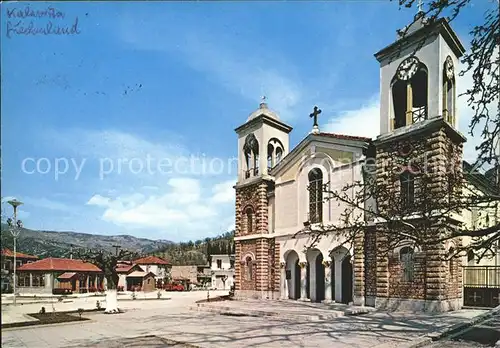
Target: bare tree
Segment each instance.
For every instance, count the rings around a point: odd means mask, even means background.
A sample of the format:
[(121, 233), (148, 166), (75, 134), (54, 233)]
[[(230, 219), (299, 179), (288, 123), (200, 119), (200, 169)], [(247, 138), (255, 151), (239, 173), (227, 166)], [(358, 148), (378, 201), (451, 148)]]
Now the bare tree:
[(121, 260), (138, 257), (138, 253), (121, 249), (117, 250), (114, 254), (108, 251), (100, 250), (93, 251), (93, 250), (82, 251), (82, 250), (76, 252), (77, 258), (81, 259), (84, 261), (94, 264), (102, 270), (107, 283), (106, 296), (106, 306), (105, 313), (119, 313), (117, 298), (117, 288), (119, 280), (119, 276), (116, 270), (118, 262)]
[[(461, 255), (471, 250), (476, 253), (478, 261), (497, 252), (500, 241), (499, 203), (500, 199), (499, 186), (500, 118), (499, 95), (500, 55), (499, 51), (500, 33), (498, 1), (490, 1), (491, 5), (487, 10), (481, 22), (472, 24), (470, 32), (471, 38), (469, 47), (461, 60), (464, 67), (459, 75), (472, 74), (472, 84), (462, 95), (467, 97), (468, 105), (474, 112), (467, 131), (472, 136), (479, 136), (481, 142), (476, 148), (478, 157), (466, 174), (469, 178), (464, 178), (461, 171), (462, 163), (454, 163), (451, 167), (461, 170), (448, 172), (446, 176), (437, 176), (417, 165), (420, 170), (413, 178), (415, 186), (410, 203), (408, 194), (402, 194), (399, 184), (401, 173), (390, 173), (384, 179), (372, 171), (378, 167), (365, 162), (365, 174), (362, 181), (352, 182), (337, 190), (331, 190), (325, 185), (325, 199), (337, 202), (343, 209), (340, 221), (334, 224), (312, 228), (313, 244), (326, 233), (336, 233), (345, 237), (345, 243), (350, 245), (373, 225), (384, 238), (385, 242), (382, 247), (389, 251), (402, 242), (411, 243), (424, 249), (441, 242), (452, 241), (453, 247), (449, 251), (449, 257)], [(424, 20), (429, 24), (446, 15), (449, 22), (467, 12), (472, 0), (397, 0), (401, 7), (420, 7), (414, 21)], [(468, 182), (473, 174), (482, 180), (486, 179), (474, 169), (492, 167), (487, 174), (491, 180), (485, 184), (490, 188), (482, 192), (472, 189)], [(479, 224), (464, 223), (452, 217), (461, 215), (468, 211)], [(402, 39), (406, 34), (412, 23), (398, 32)], [(424, 37), (421, 44), (417, 43), (415, 50), (419, 49), (424, 42)]]
[[(471, 136), (480, 135), (482, 141), (477, 147), (478, 155), (475, 166), (480, 167), (484, 165), (491, 166), (496, 170), (497, 186), (499, 181), (500, 121), (499, 90), (500, 60), (499, 46), (500, 42), (500, 21), (498, 0), (489, 0), (490, 4), (484, 15), (484, 20), (479, 23), (472, 24), (470, 32), (471, 38), (469, 50), (465, 53), (461, 60), (465, 68), (460, 72), (461, 76), (468, 73), (472, 74), (473, 84), (462, 95), (467, 96), (469, 106), (474, 112), (473, 116), (469, 125), (469, 132)], [(434, 21), (446, 15), (449, 22), (469, 11), (472, 0), (426, 0), (420, 5), (420, 0), (398, 0), (400, 6), (410, 8), (419, 5), (430, 22)]]
[[(428, 246), (449, 241), (447, 258), (463, 256), (470, 250), (474, 251), (478, 261), (484, 257), (492, 257), (497, 253), (500, 240), (500, 222), (497, 218), (500, 196), (492, 190), (486, 194), (475, 189), (468, 184), (461, 171), (447, 173), (445, 180), (438, 181), (433, 173), (416, 169), (407, 180), (413, 180), (411, 192), (404, 192), (404, 188), (398, 187), (401, 179), (400, 174), (396, 171), (383, 181), (379, 179), (365, 167), (365, 180), (348, 183), (338, 190), (324, 190), (325, 200), (330, 200), (342, 207), (341, 217), (337, 223), (306, 229), (312, 236), (311, 248), (325, 233), (335, 233), (343, 238), (345, 245), (353, 246), (356, 239), (369, 229), (377, 225), (376, 232), (384, 237), (385, 242), (377, 247), (380, 253), (389, 253), (398, 245), (405, 244), (425, 250)], [(475, 217), (477, 224), (470, 224), (460, 220), (466, 210)], [(398, 183), (388, 186), (387, 182)]]

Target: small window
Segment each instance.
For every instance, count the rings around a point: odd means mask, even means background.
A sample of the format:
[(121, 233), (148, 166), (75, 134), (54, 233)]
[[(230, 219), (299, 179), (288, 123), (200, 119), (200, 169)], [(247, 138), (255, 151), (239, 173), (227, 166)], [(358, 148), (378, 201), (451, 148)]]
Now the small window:
[(246, 260), (245, 265), (246, 263), (246, 280), (248, 280), (249, 281), (253, 279), (253, 262), (251, 258), (252, 257), (247, 257)]
[(253, 232), (253, 209), (249, 207), (249, 208), (246, 209), (246, 221), (247, 233), (249, 233)]
[(412, 248), (408, 247), (403, 247), (400, 251), (400, 260), (403, 272), (402, 279), (405, 282), (409, 282), (413, 281), (414, 277), (414, 252)]
[(309, 221), (312, 223), (322, 223), (323, 197), (323, 175), (321, 169), (315, 168), (310, 171), (308, 175), (309, 183), (308, 189), (309, 193)]
[(415, 197), (414, 198), (415, 184), (414, 174), (409, 171), (405, 171), (400, 175), (401, 197), (402, 209), (409, 209), (413, 206)]
[(220, 269), (222, 268), (222, 260), (218, 259), (216, 260), (217, 264), (217, 268)]

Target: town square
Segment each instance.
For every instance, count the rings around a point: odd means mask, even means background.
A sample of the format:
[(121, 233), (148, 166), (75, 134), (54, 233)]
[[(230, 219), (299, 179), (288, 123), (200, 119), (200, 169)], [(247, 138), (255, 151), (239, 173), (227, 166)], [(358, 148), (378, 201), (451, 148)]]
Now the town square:
[(499, 44), (500, 18), (498, 0), (397, 0), (387, 1), (92, 2), (2, 2), (2, 71), (1, 326), (3, 347), (282, 347), (471, 348), (500, 347), (500, 171)]

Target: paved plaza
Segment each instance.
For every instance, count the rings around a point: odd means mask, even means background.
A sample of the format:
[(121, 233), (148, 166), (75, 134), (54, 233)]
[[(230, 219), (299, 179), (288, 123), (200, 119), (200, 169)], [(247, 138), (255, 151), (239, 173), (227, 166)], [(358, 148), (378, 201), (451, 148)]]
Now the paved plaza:
[[(185, 342), (200, 347), (361, 347), (379, 348), (401, 347), (424, 335), (460, 322), (483, 311), (461, 311), (437, 315), (402, 313), (372, 313), (354, 316), (340, 316), (324, 319), (309, 320), (308, 316), (315, 315), (315, 311), (328, 311), (326, 307), (309, 303), (266, 301), (230, 301), (209, 304), (226, 307), (233, 306), (243, 313), (239, 315), (224, 315), (197, 309), (196, 300), (206, 298), (206, 292), (170, 293), (172, 300), (152, 301), (122, 301), (119, 306), (127, 312), (116, 315), (106, 315), (102, 313), (84, 313), (91, 320), (83, 323), (2, 330), (2, 347), (164, 347), (173, 346), (180, 347), (184, 345), (173, 345), (173, 341)], [(288, 318), (284, 315), (257, 317), (243, 315), (250, 308), (275, 312), (286, 311), (293, 311), (294, 315)], [(33, 304), (6, 308), (5, 312), (29, 312), (29, 306), (41, 306)]]

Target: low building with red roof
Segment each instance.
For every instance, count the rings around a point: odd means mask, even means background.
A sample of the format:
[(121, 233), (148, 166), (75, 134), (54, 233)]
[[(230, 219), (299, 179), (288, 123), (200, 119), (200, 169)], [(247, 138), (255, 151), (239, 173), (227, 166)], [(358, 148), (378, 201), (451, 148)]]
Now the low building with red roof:
[[(10, 249), (4, 247), (1, 251), (1, 262), (2, 288), (2, 292), (6, 292), (11, 291), (13, 286), (12, 277), (14, 266), (14, 252)], [(16, 262), (17, 268), (27, 263), (33, 262), (39, 259), (37, 256), (27, 254), (19, 252), (16, 252)]]
[(17, 285), (20, 293), (52, 293), (54, 294), (79, 292), (77, 293), (93, 292), (104, 288), (104, 276), (102, 270), (93, 264), (82, 260), (63, 258), (51, 258), (53, 257), (22, 265), (17, 271)]
[(149, 255), (151, 256), (146, 256), (132, 261), (132, 263), (136, 265), (140, 265), (144, 272), (148, 273), (150, 272), (154, 274), (156, 282), (159, 287), (163, 286), (165, 278), (168, 278), (171, 272), (171, 267), (172, 267), (171, 263), (161, 257), (155, 256)]
[[(9, 272), (13, 272), (14, 257), (14, 253), (11, 249), (5, 248), (1, 250), (1, 266), (2, 270)], [(38, 260), (38, 256), (26, 254), (20, 252), (16, 252), (16, 260), (17, 268), (24, 264)]]

